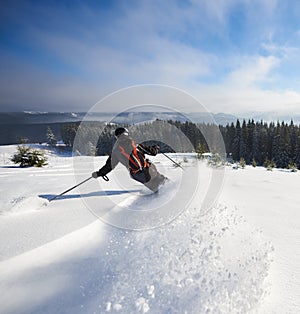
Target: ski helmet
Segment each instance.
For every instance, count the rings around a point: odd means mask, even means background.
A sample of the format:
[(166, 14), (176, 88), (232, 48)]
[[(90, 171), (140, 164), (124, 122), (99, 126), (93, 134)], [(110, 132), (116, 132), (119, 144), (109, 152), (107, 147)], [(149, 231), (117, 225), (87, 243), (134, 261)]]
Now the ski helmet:
[(120, 135), (124, 134), (125, 135), (129, 135), (128, 129), (123, 127), (120, 127), (116, 129), (115, 132), (115, 136), (117, 139)]

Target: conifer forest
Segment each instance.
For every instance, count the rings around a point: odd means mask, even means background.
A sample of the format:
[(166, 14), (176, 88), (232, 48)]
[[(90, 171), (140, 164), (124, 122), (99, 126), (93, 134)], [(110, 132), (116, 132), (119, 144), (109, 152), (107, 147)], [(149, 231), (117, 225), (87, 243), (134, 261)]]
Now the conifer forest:
[[(198, 124), (192, 122), (166, 121), (157, 120), (155, 121), (129, 126), (131, 135), (135, 139), (137, 143), (146, 142), (149, 144), (159, 144), (161, 152), (193, 152), (202, 153), (212, 151), (218, 144), (217, 142), (209, 147), (202, 133), (211, 134), (213, 139), (213, 133), (220, 132), (223, 138), (226, 150), (226, 157), (228, 161), (234, 162), (238, 162), (242, 159), (248, 164), (263, 166), (268, 162), (272, 162), (274, 166), (279, 168), (300, 167), (300, 129), (299, 125), (295, 125), (292, 120), (289, 124), (283, 121), (278, 123), (250, 120), (236, 121), (236, 123), (227, 124), (226, 126), (202, 123)], [(84, 155), (107, 155), (111, 152), (114, 142), (114, 132), (116, 125), (91, 122), (86, 124), (72, 123), (63, 125), (61, 132), (62, 139), (67, 146), (73, 149), (76, 153)]]

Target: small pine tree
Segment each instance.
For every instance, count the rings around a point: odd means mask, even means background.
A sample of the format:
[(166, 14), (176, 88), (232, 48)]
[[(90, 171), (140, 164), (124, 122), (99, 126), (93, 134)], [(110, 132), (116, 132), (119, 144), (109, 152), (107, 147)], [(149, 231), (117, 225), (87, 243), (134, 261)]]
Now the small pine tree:
[(271, 161), (270, 167), (271, 165), (272, 169), (275, 168), (277, 168), (277, 165), (273, 159)]
[(257, 164), (254, 158), (253, 157), (251, 164), (254, 168), (255, 166), (256, 168)]
[(87, 150), (86, 154), (89, 156), (95, 156), (96, 154), (96, 147), (89, 141), (87, 144)]
[(217, 153), (215, 152), (213, 153), (212, 154), (211, 158), (208, 162), (209, 165), (213, 167), (220, 167), (224, 165), (225, 163), (221, 156)]
[(229, 153), (229, 156), (228, 161), (230, 164), (234, 164), (234, 161), (232, 157), (232, 153)]
[(240, 159), (239, 165), (242, 166), (240, 167), (244, 169), (246, 166), (246, 162), (244, 158), (242, 156)]
[(20, 167), (30, 167), (32, 166), (41, 167), (47, 164), (47, 162), (46, 164), (47, 159), (42, 151), (34, 149), (23, 144), (24, 145), (18, 145), (17, 150), (17, 151), (10, 160), (16, 164), (20, 164)]
[(47, 144), (51, 147), (55, 147), (57, 143), (57, 141), (53, 132), (51, 128), (49, 126), (47, 129)]
[(203, 153), (205, 153), (205, 151), (204, 146), (200, 143), (199, 143), (196, 150), (197, 156), (198, 159), (202, 159), (203, 157)]
[(291, 171), (292, 172), (297, 172), (298, 168), (296, 164), (291, 160), (290, 161), (290, 162), (288, 166), (288, 170), (289, 168)]
[(276, 164), (273, 159), (271, 160), (270, 160), (267, 158), (264, 164), (264, 166), (268, 171), (272, 171), (274, 167), (275, 168), (276, 168)]

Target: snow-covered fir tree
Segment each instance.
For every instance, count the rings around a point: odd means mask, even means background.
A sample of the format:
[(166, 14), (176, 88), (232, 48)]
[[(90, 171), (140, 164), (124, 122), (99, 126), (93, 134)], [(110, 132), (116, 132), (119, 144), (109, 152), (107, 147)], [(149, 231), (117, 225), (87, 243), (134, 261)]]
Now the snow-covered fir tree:
[(47, 131), (47, 144), (51, 147), (55, 147), (57, 143), (57, 140), (50, 126), (49, 128), (48, 126)]

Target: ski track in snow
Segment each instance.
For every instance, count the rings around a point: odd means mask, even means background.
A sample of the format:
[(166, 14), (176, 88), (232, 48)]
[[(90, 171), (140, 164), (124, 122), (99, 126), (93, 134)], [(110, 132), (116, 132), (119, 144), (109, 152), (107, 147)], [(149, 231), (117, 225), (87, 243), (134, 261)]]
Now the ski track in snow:
[[(28, 234), (34, 237), (41, 236), (40, 242), (25, 244), (22, 249), (10, 247), (12, 256), (0, 261), (0, 313), (196, 313), (247, 313), (258, 310), (268, 291), (265, 281), (272, 261), (273, 247), (258, 230), (248, 224), (233, 206), (217, 205), (203, 215), (197, 202), (192, 204), (174, 220), (165, 226), (151, 230), (139, 232), (119, 229), (103, 224), (99, 219), (92, 223), (89, 211), (82, 213), (84, 206), (77, 198), (62, 200), (40, 210), (46, 200), (33, 195), (44, 194), (50, 183), (54, 193), (61, 192), (64, 186), (72, 183), (71, 179), (62, 183), (55, 176), (62, 171), (71, 171), (70, 158), (52, 157), (53, 167), (40, 170), (22, 169), (22, 174), (16, 178), (15, 189), (10, 186), (1, 205), (3, 225), (7, 223), (14, 227), (15, 221), (19, 227), (23, 218), (33, 228)], [(49, 175), (49, 181), (43, 185), (36, 184), (42, 175)], [(19, 169), (7, 169), (8, 178), (14, 178)], [(49, 230), (40, 230), (38, 225), (44, 223), (49, 220)], [(148, 197), (135, 198), (139, 204), (149, 202)], [(27, 179), (31, 182), (26, 188), (19, 185)], [(52, 240), (48, 233), (53, 231)], [(82, 226), (77, 222), (82, 218)]]
[(27, 197), (23, 196), (19, 197), (16, 197), (10, 202), (11, 208), (10, 214), (16, 214), (20, 213), (29, 212), (37, 210), (42, 209), (43, 206), (47, 206), (49, 202), (46, 200), (39, 197)]

